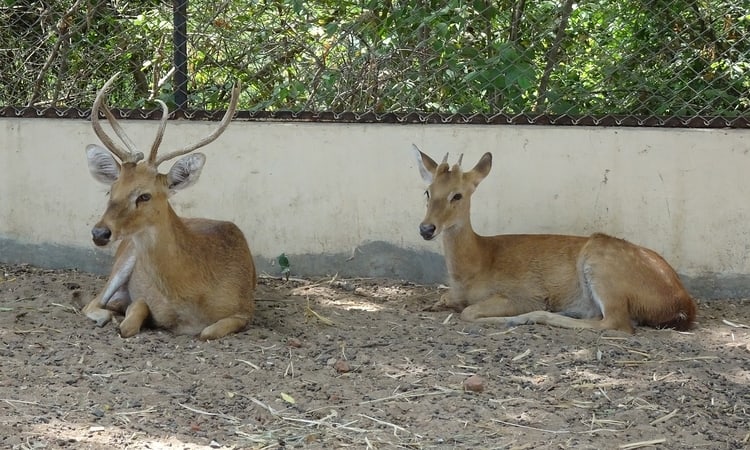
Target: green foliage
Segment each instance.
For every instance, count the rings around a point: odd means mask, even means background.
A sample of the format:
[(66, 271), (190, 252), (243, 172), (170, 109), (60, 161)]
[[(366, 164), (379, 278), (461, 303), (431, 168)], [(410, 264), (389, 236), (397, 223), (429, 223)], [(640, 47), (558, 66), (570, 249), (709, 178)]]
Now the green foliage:
[(290, 263), (285, 253), (283, 253), (277, 257), (277, 261), (281, 270), (282, 277), (283, 276), (285, 276), (288, 281), (290, 274), (291, 270), (290, 269)]
[[(309, 0), (190, 0), (188, 14), (189, 104), (192, 108), (224, 109), (235, 79), (245, 85), (239, 108), (257, 110), (410, 112), (603, 115), (610, 114), (664, 115), (721, 115), (731, 117), (749, 113), (750, 105), (750, 0), (598, 0), (576, 3), (568, 15), (560, 2), (548, 0)], [(0, 56), (4, 69), (0, 86), (1, 104), (67, 107), (91, 105), (96, 89), (115, 71), (125, 72), (110, 98), (119, 107), (151, 107), (154, 97), (173, 103), (173, 88), (168, 74), (172, 68), (173, 37), (171, 2), (148, 0), (121, 2), (59, 0), (40, 14), (35, 0), (5, 0), (0, 7), (0, 21), (10, 25), (0, 28)]]

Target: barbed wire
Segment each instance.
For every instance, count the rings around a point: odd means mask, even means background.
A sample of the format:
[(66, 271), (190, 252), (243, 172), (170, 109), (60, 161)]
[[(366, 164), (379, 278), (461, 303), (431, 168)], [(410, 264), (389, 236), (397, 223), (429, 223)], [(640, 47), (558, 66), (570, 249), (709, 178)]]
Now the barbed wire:
[[(750, 0), (730, 2), (715, 0), (605, 0), (594, 2), (531, 0), (442, 0), (380, 1), (356, 0), (305, 2), (298, 0), (192, 0), (183, 12), (178, 3), (158, 0), (8, 0), (0, 8), (0, 59), (5, 69), (0, 74), (0, 117), (84, 117), (98, 89), (114, 72), (123, 72), (108, 101), (123, 111), (141, 110), (137, 115), (148, 119), (154, 98), (164, 100), (183, 117), (213, 118), (215, 114), (195, 111), (226, 109), (233, 82), (243, 82), (240, 107), (250, 119), (443, 123), (485, 123), (705, 127), (749, 127), (750, 103)], [(175, 48), (186, 48), (185, 65), (175, 63)], [(174, 83), (174, 72), (187, 74), (186, 87)], [(181, 20), (187, 23), (186, 33), (173, 25)]]

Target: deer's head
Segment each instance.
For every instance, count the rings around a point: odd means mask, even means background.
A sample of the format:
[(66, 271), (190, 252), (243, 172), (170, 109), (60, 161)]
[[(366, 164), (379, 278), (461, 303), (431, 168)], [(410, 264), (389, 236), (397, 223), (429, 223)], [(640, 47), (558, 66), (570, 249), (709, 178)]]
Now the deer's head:
[(420, 234), (426, 240), (432, 240), (442, 232), (469, 223), (470, 205), (470, 198), (481, 181), (489, 174), (492, 164), (492, 156), (489, 152), (484, 154), (474, 168), (466, 173), (461, 170), (461, 162), (463, 155), (459, 156), (458, 162), (451, 167), (447, 164), (448, 153), (439, 164), (414, 146), (414, 152), (422, 178), (428, 186), (425, 192), (427, 199), (427, 210), (426, 215), (419, 227)]
[[(162, 109), (162, 116), (156, 137), (151, 147), (148, 159), (144, 160), (144, 154), (138, 151), (105, 103), (107, 92), (118, 75), (114, 74), (99, 92), (92, 108), (91, 117), (93, 129), (106, 148), (93, 144), (86, 147), (89, 169), (94, 178), (110, 187), (109, 199), (105, 213), (92, 230), (93, 241), (98, 246), (103, 246), (112, 241), (129, 237), (154, 225), (165, 219), (169, 208), (168, 199), (171, 194), (196, 182), (205, 163), (205, 155), (191, 152), (210, 143), (220, 136), (229, 124), (236, 108), (240, 89), (238, 84), (233, 90), (230, 105), (217, 129), (208, 136), (196, 143), (158, 157), (157, 156), (169, 115), (168, 108), (164, 102), (157, 100)], [(115, 143), (104, 131), (99, 121), (99, 110), (104, 113), (113, 129), (126, 148)], [(181, 156), (166, 174), (160, 173), (158, 167), (162, 162)]]

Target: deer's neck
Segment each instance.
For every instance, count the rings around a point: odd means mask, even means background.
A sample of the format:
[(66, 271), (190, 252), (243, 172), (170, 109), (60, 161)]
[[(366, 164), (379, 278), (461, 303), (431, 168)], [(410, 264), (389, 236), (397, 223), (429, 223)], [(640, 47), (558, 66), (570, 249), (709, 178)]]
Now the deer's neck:
[(173, 286), (173, 279), (184, 279), (191, 266), (191, 259), (195, 253), (191, 252), (188, 244), (191, 240), (190, 231), (180, 217), (168, 206), (165, 219), (140, 233), (134, 240), (137, 250), (139, 262), (160, 285)]
[(474, 232), (470, 222), (467, 220), (465, 224), (452, 227), (452, 228), (443, 231), (443, 244), (445, 255), (447, 270), (452, 280), (459, 282), (463, 278), (483, 265), (483, 251), (480, 236)]

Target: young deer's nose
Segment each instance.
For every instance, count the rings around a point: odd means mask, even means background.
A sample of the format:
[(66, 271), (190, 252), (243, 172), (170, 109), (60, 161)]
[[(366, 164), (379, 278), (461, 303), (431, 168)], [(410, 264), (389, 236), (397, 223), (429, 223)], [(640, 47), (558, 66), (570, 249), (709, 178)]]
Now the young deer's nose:
[(436, 229), (435, 225), (422, 223), (419, 227), (420, 234), (425, 240), (429, 240), (433, 238)]
[(106, 227), (94, 227), (92, 230), (92, 234), (93, 242), (98, 246), (103, 246), (109, 243), (111, 236), (111, 230)]

